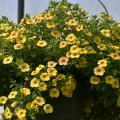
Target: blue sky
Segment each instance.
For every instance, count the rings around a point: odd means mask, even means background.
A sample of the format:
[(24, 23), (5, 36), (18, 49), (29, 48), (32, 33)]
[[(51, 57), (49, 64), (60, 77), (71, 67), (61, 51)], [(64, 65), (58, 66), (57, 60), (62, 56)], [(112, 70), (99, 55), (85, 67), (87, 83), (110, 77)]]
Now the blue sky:
[[(17, 1), (19, 0), (0, 0), (0, 18), (2, 15), (7, 16), (12, 20), (16, 22), (17, 22)], [(32, 16), (36, 15), (41, 11), (42, 11), (47, 8), (48, 5), (50, 0), (25, 0), (25, 14), (27, 13), (31, 15)], [(104, 10), (100, 4), (99, 4), (97, 0), (67, 0), (74, 3), (80, 3), (83, 8), (89, 12), (89, 15), (93, 15), (98, 14), (102, 11), (104, 11)], [(120, 21), (120, 9), (119, 4), (120, 6), (120, 0), (102, 0), (103, 2), (106, 6), (110, 14), (111, 15), (112, 15), (115, 20)], [(60, 0), (56, 0), (58, 1)]]

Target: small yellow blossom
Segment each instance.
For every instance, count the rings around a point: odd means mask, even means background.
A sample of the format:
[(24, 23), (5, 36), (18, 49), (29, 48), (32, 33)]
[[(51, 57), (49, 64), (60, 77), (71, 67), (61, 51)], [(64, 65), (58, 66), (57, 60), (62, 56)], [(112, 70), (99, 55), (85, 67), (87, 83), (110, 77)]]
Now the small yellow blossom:
[(38, 90), (42, 91), (46, 91), (47, 89), (47, 84), (44, 82), (40, 82), (38, 88)]
[(11, 56), (4, 58), (3, 63), (4, 64), (9, 64), (13, 61), (13, 57)]
[(49, 81), (50, 79), (50, 75), (47, 73), (41, 73), (40, 78), (42, 81)]
[(23, 64), (19, 65), (19, 69), (20, 68), (22, 72), (26, 72), (30, 71), (30, 66), (26, 63), (21, 63)]
[(76, 27), (76, 31), (80, 31), (83, 30), (83, 25), (81, 25), (83, 24), (79, 25)]
[(58, 74), (56, 78), (58, 80), (60, 80), (65, 79), (65, 75), (63, 74)]
[(56, 76), (57, 74), (57, 70), (54, 68), (49, 68), (48, 67), (47, 72), (50, 76)]
[(70, 34), (66, 37), (66, 41), (71, 42), (72, 42), (76, 40), (76, 36), (72, 33)]
[(76, 20), (72, 19), (70, 19), (66, 24), (70, 26), (74, 26), (78, 24)]
[(37, 78), (33, 78), (31, 81), (31, 82), (30, 86), (33, 87), (38, 87), (39, 85), (39, 80)]
[(47, 44), (47, 42), (43, 40), (40, 40), (35, 44), (40, 47), (45, 47)]
[(26, 116), (26, 110), (24, 109), (20, 109), (16, 111), (16, 114), (19, 119), (24, 119)]
[(11, 119), (12, 117), (12, 113), (10, 109), (11, 108), (6, 107), (4, 113), (4, 117), (7, 119)]
[(59, 45), (59, 49), (60, 47), (61, 49), (66, 47), (67, 46), (67, 42), (65, 41), (61, 41)]
[(104, 36), (109, 37), (111, 36), (110, 30), (104, 29), (100, 31)]
[(52, 68), (56, 66), (57, 64), (57, 63), (53, 61), (49, 61), (47, 64), (48, 67)]
[(52, 30), (51, 35), (57, 38), (60, 37), (60, 32), (58, 31), (53, 31)]
[(50, 96), (51, 97), (55, 97), (55, 98), (59, 97), (59, 93), (60, 94), (58, 89), (57, 88), (53, 88), (51, 89), (50, 90), (50, 94), (49, 92)]
[(112, 76), (106, 76), (105, 79), (105, 83), (107, 84), (111, 84), (111, 86), (114, 82), (115, 78)]
[(26, 24), (30, 25), (35, 23), (35, 20), (33, 18), (29, 18), (26, 20)]
[(45, 112), (46, 113), (52, 113), (53, 111), (53, 107), (49, 104), (45, 104), (43, 107), (43, 109)]
[(92, 76), (90, 79), (90, 83), (94, 85), (96, 85), (100, 83), (100, 78), (96, 76)]
[(7, 97), (5, 96), (1, 96), (0, 99), (0, 104), (5, 104), (7, 101)]
[(94, 74), (96, 75), (103, 76), (105, 72), (105, 69), (100, 67), (95, 67), (94, 70)]
[(97, 64), (98, 64), (98, 67), (106, 67), (107, 65), (107, 60), (103, 59), (101, 60), (99, 60)]
[(14, 47), (15, 50), (19, 50), (23, 48), (23, 44), (15, 44)]
[(43, 106), (45, 103), (45, 99), (42, 97), (36, 97), (34, 101), (34, 102), (40, 106)]
[(59, 62), (59, 65), (67, 65), (68, 63), (68, 58), (66, 57), (61, 57), (58, 62)]
[(49, 13), (47, 14), (44, 15), (44, 16), (46, 20), (50, 20), (54, 17)]
[(51, 28), (55, 27), (55, 23), (51, 22), (47, 22), (46, 26), (48, 27), (46, 28)]
[(119, 86), (119, 80), (118, 79), (114, 79), (114, 81), (112, 85), (112, 88), (119, 88), (120, 84)]
[(16, 97), (17, 93), (17, 91), (14, 91), (10, 92), (10, 94), (8, 96), (9, 99), (12, 99)]
[(111, 53), (110, 56), (115, 60), (120, 60), (120, 55), (117, 53)]
[(26, 88), (21, 88), (20, 91), (23, 95), (24, 93), (24, 96), (26, 96), (30, 95), (30, 89)]
[(102, 51), (106, 50), (106, 45), (102, 43), (100, 44), (98, 44), (97, 48), (98, 48)]
[(96, 36), (94, 39), (94, 41), (96, 44), (100, 44), (101, 42), (101, 41), (100, 37)]
[(26, 37), (22, 35), (19, 35), (17, 38), (16, 42), (19, 44), (22, 44), (26, 42)]

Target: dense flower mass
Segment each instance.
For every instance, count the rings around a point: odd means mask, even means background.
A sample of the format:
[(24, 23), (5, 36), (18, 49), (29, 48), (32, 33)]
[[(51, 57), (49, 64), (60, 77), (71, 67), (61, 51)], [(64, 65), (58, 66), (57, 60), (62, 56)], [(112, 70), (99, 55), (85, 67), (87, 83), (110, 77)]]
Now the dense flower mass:
[[(28, 117), (32, 118), (38, 113), (52, 113), (54, 109), (51, 103), (49, 103), (50, 98), (58, 98), (61, 94), (65, 96), (70, 98), (73, 94), (76, 87), (76, 82), (73, 68), (84, 73), (87, 77), (86, 84), (89, 84), (91, 93), (93, 91), (98, 92), (97, 98), (102, 104), (107, 103), (106, 100), (112, 101), (111, 104), (115, 104), (120, 108), (120, 68), (120, 23), (118, 23), (105, 13), (101, 13), (101, 17), (93, 16), (92, 18), (88, 18), (87, 13), (77, 4), (73, 4), (69, 3), (65, 0), (63, 0), (60, 2), (51, 1), (49, 6), (47, 10), (43, 12), (32, 18), (27, 16), (21, 20), (20, 24), (16, 25), (13, 23), (8, 21), (7, 18), (3, 18), (0, 22), (0, 64), (1, 80), (5, 81), (5, 85), (9, 81), (10, 89), (6, 91), (8, 95), (6, 96), (2, 93), (3, 96), (0, 97), (0, 105), (4, 105), (5, 110), (3, 115), (4, 119), (13, 119), (24, 120)], [(106, 91), (110, 91), (108, 95)]]

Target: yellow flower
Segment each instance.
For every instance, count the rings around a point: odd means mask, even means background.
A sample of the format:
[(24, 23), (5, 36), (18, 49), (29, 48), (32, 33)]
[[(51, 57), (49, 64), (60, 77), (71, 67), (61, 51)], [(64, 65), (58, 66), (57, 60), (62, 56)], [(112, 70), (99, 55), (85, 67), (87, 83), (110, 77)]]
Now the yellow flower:
[(88, 63), (86, 58), (85, 57), (81, 57), (79, 64), (81, 68), (86, 68)]
[(3, 63), (4, 64), (9, 64), (13, 61), (13, 57), (11, 56), (4, 58)]
[(67, 58), (71, 58), (71, 54), (72, 54), (69, 50), (67, 53), (66, 51), (66, 56)]
[(22, 35), (19, 35), (17, 38), (16, 42), (19, 44), (22, 44), (26, 42), (26, 37)]
[(76, 31), (80, 31), (83, 30), (83, 25), (81, 25), (83, 24), (79, 25), (76, 27)]
[(45, 104), (43, 107), (43, 109), (45, 112), (46, 113), (52, 113), (53, 111), (53, 107), (49, 104)]
[(47, 22), (46, 26), (48, 27), (46, 28), (51, 28), (55, 27), (55, 23), (51, 22)]
[(39, 40), (36, 45), (40, 47), (45, 47), (47, 44), (47, 42), (43, 40)]
[(37, 75), (39, 73), (35, 70), (34, 69), (31, 73), (32, 77), (34, 75)]
[(16, 31), (12, 31), (10, 35), (10, 39), (12, 39), (17, 38), (18, 34)]
[(38, 66), (39, 67), (35, 67), (37, 68), (35, 69), (37, 73), (41, 72), (39, 71), (43, 69), (42, 67)]
[(101, 41), (100, 37), (96, 36), (94, 39), (94, 41), (96, 44), (100, 44), (101, 42)]
[(111, 84), (111, 86), (114, 82), (115, 78), (112, 76), (106, 76), (105, 79), (105, 83), (107, 84)]
[(65, 79), (65, 75), (63, 74), (58, 74), (56, 78), (58, 80), (60, 80)]
[(57, 74), (57, 70), (54, 68), (49, 68), (48, 67), (47, 72), (50, 76), (56, 76)]
[(60, 32), (58, 31), (53, 31), (52, 30), (51, 35), (57, 38), (58, 37), (60, 37)]
[(11, 107), (15, 108), (17, 104), (17, 102), (13, 102), (11, 105)]
[(29, 110), (31, 109), (31, 102), (28, 102), (26, 105), (26, 109)]
[(95, 67), (94, 70), (94, 74), (96, 75), (103, 76), (105, 72), (105, 69), (100, 67)]
[(45, 69), (45, 66), (41, 64), (38, 66), (41, 71), (44, 67)]
[(83, 44), (81, 44), (82, 46), (89, 45), (89, 42), (86, 40), (84, 39), (83, 38), (81, 43)]
[(65, 84), (65, 85), (67, 88), (67, 89), (72, 91), (75, 90), (76, 86), (76, 82), (75, 79), (73, 79), (70, 75), (69, 78), (67, 79), (69, 79)]
[(50, 93), (49, 91), (50, 97), (55, 97), (55, 98), (59, 97), (60, 92), (59, 91), (57, 88), (54, 88), (50, 89)]
[(110, 57), (111, 56), (114, 60), (120, 60), (120, 55), (117, 53), (111, 53)]
[(102, 43), (97, 46), (97, 49), (98, 47), (101, 51), (106, 50), (106, 45)]
[(96, 76), (92, 76), (90, 79), (90, 83), (94, 85), (96, 85), (100, 83), (100, 79)]
[(48, 67), (52, 68), (56, 66), (57, 64), (57, 63), (53, 61), (49, 61), (47, 64)]
[(47, 89), (47, 84), (44, 82), (40, 82), (38, 88), (38, 90), (42, 91), (46, 91)]
[(30, 95), (30, 89), (26, 88), (21, 88), (20, 91), (21, 93), (25, 95), (25, 96)]
[(78, 24), (76, 20), (72, 19), (70, 19), (66, 24), (70, 26), (74, 26)]
[(12, 117), (12, 112), (11, 111), (7, 106), (4, 112), (4, 117), (7, 119), (11, 119)]
[(52, 82), (52, 86), (57, 86), (57, 82), (58, 80), (57, 79), (53, 79)]
[(19, 69), (20, 68), (22, 72), (26, 72), (30, 71), (30, 66), (26, 63), (21, 63), (23, 64), (19, 65)]
[(18, 33), (25, 33), (26, 32), (26, 28), (25, 27), (21, 27), (18, 31)]
[(42, 81), (49, 81), (50, 79), (50, 75), (47, 74), (49, 73), (41, 73), (40, 78)]
[(74, 45), (70, 47), (70, 52), (73, 53), (79, 53), (80, 52), (80, 48), (76, 45)]
[(43, 14), (39, 14), (39, 15), (35, 17), (36, 21), (36, 23), (40, 22), (44, 19)]
[(26, 20), (26, 24), (31, 25), (29, 24), (34, 24), (35, 22), (36, 21), (32, 18), (30, 18)]
[(82, 54), (87, 54), (88, 52), (89, 51), (85, 48), (79, 48), (79, 53)]
[(23, 48), (23, 44), (16, 44), (15, 46), (14, 44), (14, 49), (17, 50), (22, 49)]
[(79, 58), (80, 54), (79, 56), (79, 53), (73, 53), (75, 52), (71, 53), (70, 58)]
[(34, 99), (30, 105), (30, 110), (33, 109), (38, 112), (39, 106), (36, 102)]
[(118, 46), (111, 46), (111, 48), (115, 50), (119, 50), (120, 47)]
[(26, 110), (24, 109), (20, 109), (16, 111), (16, 114), (18, 118), (22, 120), (23, 119), (26, 117)]
[(61, 90), (63, 95), (67, 97), (72, 97), (73, 93), (73, 90), (68, 88), (65, 84), (64, 86), (62, 86)]
[(112, 88), (119, 88), (119, 80), (118, 79), (114, 79), (114, 81), (112, 85)]
[(61, 57), (58, 62), (59, 62), (59, 65), (67, 65), (68, 63), (68, 58), (66, 57)]
[(14, 91), (10, 92), (10, 94), (8, 96), (9, 99), (15, 98), (17, 94), (17, 91)]
[(37, 105), (42, 106), (45, 104), (45, 99), (42, 97), (36, 97), (34, 101)]
[(70, 34), (65, 38), (67, 40), (65, 41), (72, 42), (76, 40), (76, 36), (72, 33)]
[(83, 32), (88, 36), (92, 36), (92, 31), (91, 33), (88, 29), (84, 29)]
[(39, 85), (39, 80), (37, 78), (33, 78), (31, 81), (31, 82), (30, 86), (33, 87), (38, 87)]
[(0, 99), (0, 104), (5, 104), (7, 101), (7, 97), (5, 96), (1, 96)]
[(104, 36), (109, 37), (111, 36), (110, 30), (104, 29), (100, 31)]
[(44, 16), (46, 20), (50, 20), (54, 17), (49, 13), (48, 13), (44, 15)]
[(60, 47), (61, 49), (66, 47), (67, 46), (67, 42), (65, 41), (61, 41), (59, 45), (59, 49)]
[(106, 67), (107, 65), (107, 60), (103, 59), (101, 60), (99, 60), (97, 64), (98, 64), (98, 67)]

